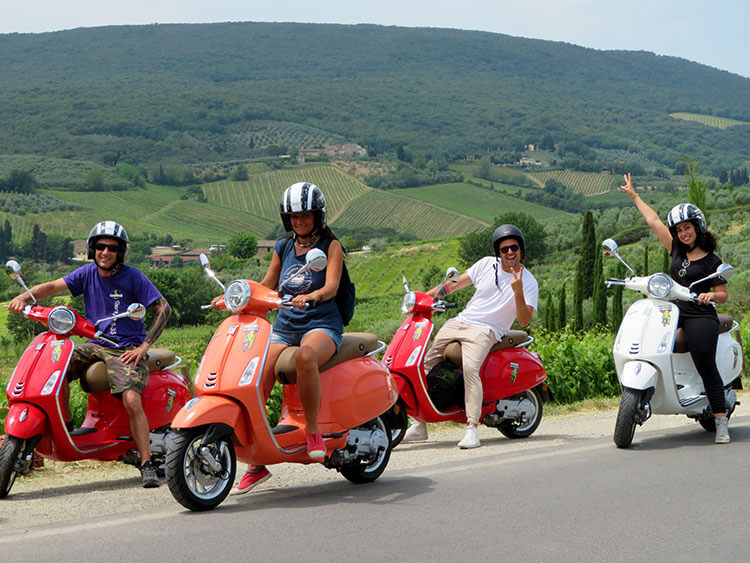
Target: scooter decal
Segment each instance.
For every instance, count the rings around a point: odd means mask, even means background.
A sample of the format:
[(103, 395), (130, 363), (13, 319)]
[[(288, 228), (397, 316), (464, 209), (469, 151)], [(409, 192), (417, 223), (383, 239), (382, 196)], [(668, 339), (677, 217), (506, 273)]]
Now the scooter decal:
[(242, 350), (246, 351), (251, 348), (255, 340), (256, 334), (259, 330), (258, 323), (252, 323), (243, 325), (242, 330), (245, 334), (242, 344)]
[(658, 307), (661, 314), (661, 320), (662, 326), (668, 326), (671, 321), (671, 316), (672, 308), (667, 306)]
[(176, 391), (168, 387), (167, 392), (168, 396), (167, 405), (165, 412), (165, 413), (169, 413), (172, 408), (176, 395)]
[(511, 374), (511, 378), (510, 380), (511, 384), (515, 382), (517, 378), (519, 370), (519, 364), (515, 362), (510, 362)]
[(62, 348), (65, 341), (59, 340), (55, 340), (50, 342), (50, 346), (52, 347), (51, 362), (55, 363), (60, 360), (62, 352)]
[(424, 326), (426, 325), (426, 321), (421, 321), (423, 322), (414, 323), (416, 328), (413, 335), (413, 341), (417, 341), (420, 338), (423, 331)]

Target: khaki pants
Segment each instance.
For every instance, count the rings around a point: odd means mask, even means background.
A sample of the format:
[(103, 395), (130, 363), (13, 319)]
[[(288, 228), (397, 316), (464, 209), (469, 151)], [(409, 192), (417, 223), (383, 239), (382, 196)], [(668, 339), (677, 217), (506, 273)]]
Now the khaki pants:
[(469, 423), (478, 424), (482, 409), (483, 391), (480, 376), (480, 369), (490, 349), (497, 341), (491, 329), (465, 324), (453, 318), (447, 321), (439, 331), (425, 357), (425, 373), (427, 373), (442, 360), (444, 350), (450, 342), (457, 341), (462, 345), (463, 370), (465, 389), (465, 412)]

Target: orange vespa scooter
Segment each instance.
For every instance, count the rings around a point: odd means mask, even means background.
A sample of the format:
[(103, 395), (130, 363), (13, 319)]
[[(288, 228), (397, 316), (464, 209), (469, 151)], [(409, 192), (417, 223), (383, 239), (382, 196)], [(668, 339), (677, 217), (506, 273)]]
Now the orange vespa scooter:
[[(205, 273), (219, 283), (225, 291), (217, 305), (234, 313), (218, 327), (205, 352), (195, 378), (196, 397), (185, 405), (172, 422), (172, 431), (167, 441), (166, 476), (170, 490), (177, 501), (190, 510), (199, 511), (214, 508), (224, 500), (233, 486), (237, 461), (258, 465), (268, 465), (285, 462), (300, 463), (320, 463), (337, 470), (353, 483), (372, 482), (381, 475), (389, 460), (391, 427), (405, 425), (405, 415), (396, 415), (397, 387), (388, 370), (374, 355), (386, 347), (375, 335), (366, 333), (345, 333), (341, 348), (321, 369), (321, 406), (318, 421), (327, 448), (324, 460), (314, 460), (307, 455), (304, 414), (296, 385), (295, 359), (298, 347), (285, 348), (275, 366), (275, 376), (284, 385), (281, 418), (273, 429), (267, 418), (261, 380), (273, 326), (264, 318), (271, 310), (291, 307), (291, 299), (250, 280), (234, 280), (225, 288), (211, 270), (207, 258), (202, 254), (201, 263)], [(328, 263), (323, 251), (313, 249), (307, 253), (306, 269), (323, 270)]]

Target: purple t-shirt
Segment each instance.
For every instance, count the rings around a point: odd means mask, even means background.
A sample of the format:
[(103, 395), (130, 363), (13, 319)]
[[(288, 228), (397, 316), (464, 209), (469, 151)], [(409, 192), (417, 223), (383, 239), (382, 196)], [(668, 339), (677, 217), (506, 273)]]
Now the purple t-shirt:
[[(73, 296), (84, 295), (85, 312), (87, 320), (93, 323), (100, 319), (124, 312), (133, 303), (140, 303), (148, 307), (162, 296), (150, 280), (138, 269), (122, 264), (118, 272), (112, 276), (104, 277), (99, 274), (96, 264), (88, 263), (62, 278)], [(111, 337), (118, 342), (118, 347), (137, 346), (142, 343), (146, 335), (143, 320), (135, 320), (126, 317), (111, 321), (106, 321), (98, 326), (103, 335)], [(110, 346), (104, 342), (98, 342), (103, 345)]]

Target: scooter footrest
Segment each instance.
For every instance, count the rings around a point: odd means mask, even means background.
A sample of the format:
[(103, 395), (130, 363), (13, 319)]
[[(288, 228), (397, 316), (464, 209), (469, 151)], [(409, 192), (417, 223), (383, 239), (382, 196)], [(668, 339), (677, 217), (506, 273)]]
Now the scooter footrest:
[(83, 427), (83, 426), (74, 430), (69, 434), (72, 436), (82, 436), (90, 434), (96, 432), (96, 429), (92, 427)]
[(280, 424), (272, 428), (272, 434), (277, 435), (284, 434), (298, 429), (299, 427), (292, 425), (284, 424)]

